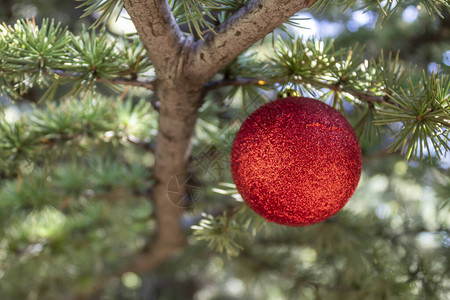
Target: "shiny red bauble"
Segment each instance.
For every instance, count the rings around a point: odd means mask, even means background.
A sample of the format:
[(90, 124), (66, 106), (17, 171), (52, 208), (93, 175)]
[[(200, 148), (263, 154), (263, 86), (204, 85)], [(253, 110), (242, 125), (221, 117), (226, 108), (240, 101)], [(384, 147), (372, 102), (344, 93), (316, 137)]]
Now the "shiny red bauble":
[(354, 131), (346, 119), (335, 109), (315, 99), (298, 97), (290, 97), (273, 101), (262, 106), (249, 116), (242, 125), (235, 138), (231, 154), (231, 171), (238, 191), (248, 206), (269, 221), (290, 226), (303, 226), (315, 224), (332, 216), (342, 209), (356, 189), (361, 173), (361, 152), (359, 143)]

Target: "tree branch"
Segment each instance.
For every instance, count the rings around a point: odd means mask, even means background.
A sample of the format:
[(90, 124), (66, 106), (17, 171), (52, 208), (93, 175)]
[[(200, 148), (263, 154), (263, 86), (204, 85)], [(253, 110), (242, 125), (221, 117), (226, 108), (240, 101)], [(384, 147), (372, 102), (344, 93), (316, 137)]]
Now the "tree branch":
[(206, 35), (204, 41), (200, 40), (193, 44), (193, 52), (189, 64), (189, 70), (192, 76), (205, 82), (245, 50), (279, 26), (299, 11), (310, 6), (316, 0), (251, 0), (248, 4), (240, 9), (231, 17), (215, 29), (216, 33), (211, 32)]
[(182, 33), (174, 18), (170, 8), (166, 0), (124, 0), (124, 6), (131, 17), (138, 33), (147, 51), (149, 57), (155, 67), (155, 70), (158, 75), (158, 79), (162, 79), (161, 76), (167, 72), (161, 72), (172, 67), (178, 58), (177, 55), (180, 51), (184, 40)]
[(126, 140), (133, 144), (142, 148), (143, 149), (148, 151), (153, 152), (155, 151), (155, 147), (154, 143), (147, 142), (142, 140), (137, 137), (132, 135), (129, 135), (125, 137), (128, 139)]
[(102, 83), (110, 83), (114, 84), (130, 86), (141, 87), (154, 91), (155, 89), (155, 81), (153, 80), (150, 81), (148, 80), (137, 79), (119, 78), (106, 79), (102, 78), (97, 78), (96, 81)]
[(336, 92), (341, 92), (346, 93), (366, 102), (371, 103), (382, 103), (387, 102), (388, 99), (383, 96), (378, 96), (370, 94), (366, 94), (362, 92), (350, 89), (346, 89), (345, 87), (339, 85), (326, 83), (314, 80), (305, 80), (305, 83), (308, 83), (319, 88), (324, 88), (329, 89)]
[[(156, 87), (155, 80), (145, 80), (138, 78), (134, 79), (122, 77), (117, 77), (109, 79), (102, 78), (98, 76), (95, 80), (96, 82), (105, 83), (110, 83), (122, 85), (131, 86), (142, 87), (154, 91)], [(54, 69), (50, 71), (60, 77), (67, 78), (71, 77), (75, 78), (83, 75), (83, 73), (78, 73), (68, 72), (64, 70), (58, 70)], [(36, 69), (36, 74), (38, 71)]]
[(229, 79), (214, 81), (209, 82), (205, 84), (205, 89), (206, 91), (210, 91), (216, 89), (229, 86), (236, 86), (257, 85), (261, 85), (272, 84), (277, 83), (272, 81), (268, 83), (268, 82), (261, 79), (255, 78), (238, 78), (234, 79)]
[[(224, 87), (231, 86), (260, 85), (258, 86), (266, 85), (270, 85), (278, 83), (283, 84), (290, 82), (286, 79), (264, 80), (256, 78), (237, 78), (235, 79), (231, 79), (208, 82), (205, 86), (206, 91), (208, 91)], [(381, 103), (388, 102), (388, 99), (386, 97), (363, 93), (363, 92), (343, 88), (334, 84), (330, 84), (313, 80), (308, 80), (304, 82), (300, 81), (298, 82), (302, 83), (306, 83), (310, 84), (319, 88), (324, 88), (329, 89), (333, 91), (346, 93), (351, 95), (363, 101), (370, 103)]]

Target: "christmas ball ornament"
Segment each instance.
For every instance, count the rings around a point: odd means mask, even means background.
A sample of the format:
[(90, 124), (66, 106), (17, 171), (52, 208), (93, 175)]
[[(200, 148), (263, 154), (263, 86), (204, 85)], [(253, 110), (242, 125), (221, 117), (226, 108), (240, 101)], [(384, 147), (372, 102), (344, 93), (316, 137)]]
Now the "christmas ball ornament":
[(303, 226), (315, 224), (332, 216), (344, 207), (356, 189), (361, 173), (361, 152), (358, 140), (353, 129), (346, 119), (337, 110), (315, 99), (299, 97), (287, 97), (265, 104), (249, 116), (242, 125), (235, 138), (231, 153), (231, 171), (238, 191), (248, 206), (269, 221), (292, 226)]

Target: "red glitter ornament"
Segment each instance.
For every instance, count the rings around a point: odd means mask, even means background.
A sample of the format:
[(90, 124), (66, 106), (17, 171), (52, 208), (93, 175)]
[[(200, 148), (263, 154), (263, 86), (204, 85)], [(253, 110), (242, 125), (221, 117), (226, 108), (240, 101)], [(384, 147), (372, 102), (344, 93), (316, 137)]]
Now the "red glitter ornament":
[(249, 207), (269, 221), (292, 226), (303, 226), (315, 224), (329, 218), (343, 208), (356, 189), (361, 173), (361, 152), (359, 143), (353, 129), (346, 119), (335, 109), (315, 99), (298, 97), (290, 97), (277, 100), (264, 105), (251, 114), (242, 125), (235, 138), (231, 154), (231, 170), (237, 189)]

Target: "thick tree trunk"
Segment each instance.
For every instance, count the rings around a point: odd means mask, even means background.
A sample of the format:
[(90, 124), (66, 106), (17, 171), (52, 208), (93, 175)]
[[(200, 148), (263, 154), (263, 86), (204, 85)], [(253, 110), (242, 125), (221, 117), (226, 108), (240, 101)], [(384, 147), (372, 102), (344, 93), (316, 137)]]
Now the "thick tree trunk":
[(155, 164), (153, 172), (155, 183), (153, 188), (152, 199), (154, 204), (158, 231), (156, 236), (155, 243), (151, 245), (151, 251), (137, 259), (127, 270), (139, 273), (143, 273), (161, 262), (177, 250), (185, 246), (185, 235), (180, 225), (182, 209), (181, 201), (185, 193), (185, 186), (181, 183), (185, 182), (187, 165), (191, 151), (191, 141), (197, 117), (197, 110), (201, 101), (202, 93), (201, 87), (194, 87), (191, 83), (176, 81), (159, 82), (156, 92), (161, 102), (159, 113), (159, 132), (155, 154)]

